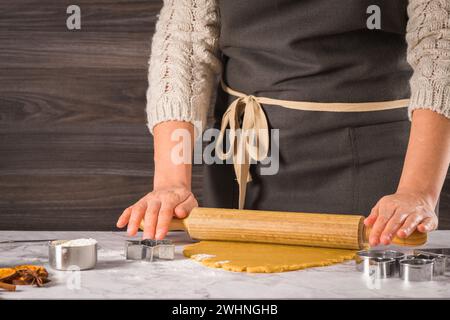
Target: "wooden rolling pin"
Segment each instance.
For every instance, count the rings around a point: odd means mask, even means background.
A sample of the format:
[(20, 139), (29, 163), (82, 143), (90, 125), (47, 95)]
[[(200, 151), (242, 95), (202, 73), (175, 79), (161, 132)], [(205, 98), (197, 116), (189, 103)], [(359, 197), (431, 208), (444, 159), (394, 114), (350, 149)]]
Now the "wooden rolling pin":
[[(325, 247), (353, 249), (362, 249), (368, 247), (368, 237), (370, 230), (363, 225), (364, 217), (359, 215), (327, 214), (288, 212), (208, 208), (196, 207), (185, 220), (174, 219), (169, 230), (186, 230), (192, 239), (268, 243)], [(424, 244), (427, 239), (427, 234), (416, 231), (407, 239), (394, 238), (392, 242), (397, 245), (416, 246)]]

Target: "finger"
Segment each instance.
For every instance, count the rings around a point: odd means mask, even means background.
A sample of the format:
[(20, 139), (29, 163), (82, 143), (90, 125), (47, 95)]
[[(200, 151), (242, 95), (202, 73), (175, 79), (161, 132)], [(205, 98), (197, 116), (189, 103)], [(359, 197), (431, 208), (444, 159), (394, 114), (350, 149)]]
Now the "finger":
[(380, 242), (380, 237), (385, 227), (390, 219), (393, 215), (395, 209), (390, 206), (385, 205), (381, 204), (379, 207), (379, 212), (376, 220), (370, 233), (369, 240), (369, 242), (371, 246), (375, 246), (379, 244)]
[(389, 245), (391, 242), (393, 238), (399, 229), (403, 224), (407, 218), (409, 214), (403, 211), (398, 211), (398, 209), (388, 222), (381, 235), (380, 238), (381, 243), (385, 245)]
[(198, 206), (198, 203), (194, 196), (191, 194), (185, 201), (176, 206), (174, 211), (176, 217), (182, 219), (187, 217), (192, 210), (194, 208)]
[(129, 207), (125, 209), (119, 218), (116, 224), (116, 225), (118, 228), (122, 228), (126, 226), (127, 225), (131, 215), (131, 207)]
[(372, 209), (370, 214), (369, 216), (365, 218), (364, 223), (367, 226), (373, 226), (378, 216), (379, 211), (378, 208), (378, 202)]
[(164, 202), (163, 202), (159, 211), (157, 223), (155, 239), (160, 240), (164, 239), (168, 231), (170, 223), (173, 217), (174, 213), (175, 204), (173, 202), (168, 201)]
[(158, 214), (161, 206), (161, 202), (159, 201), (153, 200), (148, 202), (144, 220), (144, 226), (143, 239), (154, 239), (155, 235), (156, 227), (158, 218)]
[(416, 213), (415, 213), (408, 216), (404, 223), (398, 231), (397, 234), (400, 238), (405, 238), (409, 236), (410, 236), (420, 223), (424, 220), (423, 215)]
[(144, 201), (140, 201), (132, 207), (132, 211), (128, 225), (127, 231), (130, 236), (135, 236), (139, 228), (140, 223), (143, 218), (145, 214), (146, 208), (146, 204)]
[(417, 228), (419, 231), (420, 232), (424, 233), (432, 231), (436, 229), (437, 227), (437, 222), (435, 218), (431, 217), (427, 218), (426, 218), (419, 224)]

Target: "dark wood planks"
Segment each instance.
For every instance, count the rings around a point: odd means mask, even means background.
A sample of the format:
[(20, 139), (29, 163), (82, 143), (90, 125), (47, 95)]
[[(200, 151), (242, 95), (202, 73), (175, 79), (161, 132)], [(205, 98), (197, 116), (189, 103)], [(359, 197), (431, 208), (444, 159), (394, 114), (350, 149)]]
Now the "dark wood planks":
[[(146, 176), (130, 174), (95, 174), (88, 174), (91, 170), (84, 168), (74, 168), (72, 172), (50, 174), (48, 170), (43, 174), (36, 175), (24, 170), (24, 174), (6, 175), (1, 176), (0, 185), (0, 230), (113, 230), (118, 217), (126, 207), (137, 200), (151, 189), (152, 176)], [(194, 171), (194, 181), (200, 181), (200, 174), (197, 167)], [(201, 187), (199, 184), (194, 183), (194, 192), (199, 191)]]
[(143, 72), (147, 64), (151, 43), (151, 35), (147, 32), (140, 33), (118, 32), (87, 32), (83, 30), (75, 32), (62, 31), (58, 32), (32, 31), (4, 31), (0, 30), (0, 41), (1, 45), (0, 56), (0, 68), (35, 69), (55, 69), (66, 68), (79, 69), (98, 68), (108, 69), (137, 69)]
[[(74, 2), (67, 0), (0, 1), (0, 229), (49, 230), (114, 230), (115, 220), (122, 210), (150, 190), (153, 173), (152, 156), (152, 139), (145, 125), (145, 94), (147, 86), (147, 64), (155, 22), (162, 4), (161, 0), (78, 0), (82, 15), (82, 28), (79, 32), (66, 30), (66, 8)], [(450, 179), (447, 179), (441, 199), (440, 228), (450, 228)], [(201, 167), (194, 166), (193, 188), (200, 201), (203, 193)]]
[(77, 4), (81, 9), (82, 19), (81, 26), (82, 32), (123, 32), (132, 33), (136, 32), (149, 34), (153, 33), (155, 21), (158, 13), (162, 5), (162, 1), (156, 0), (79, 0), (75, 1), (67, 0), (22, 0), (18, 1), (0, 1), (0, 31), (24, 31), (28, 33), (37, 31), (56, 32), (79, 32), (77, 31), (67, 31), (66, 24), (67, 15), (66, 10), (69, 5)]
[[(81, 31), (69, 31), (66, 27), (66, 7), (74, 2), (62, 0), (23, 0), (0, 3), (0, 229), (53, 230), (113, 230), (116, 218), (122, 210), (150, 190), (153, 175), (152, 158), (152, 140), (145, 124), (145, 93), (147, 86), (147, 64), (155, 21), (162, 2), (149, 0), (81, 0), (75, 3), (81, 7), (82, 27)], [(195, 168), (194, 178), (199, 181), (199, 169)], [(194, 183), (194, 187), (199, 189), (199, 183)]]
[(0, 120), (0, 126), (15, 125), (31, 125), (48, 126), (77, 124), (83, 126), (124, 123), (145, 125), (145, 95), (147, 86), (146, 69), (82, 68), (34, 68), (30, 69), (12, 68), (6, 70), (0, 68), (0, 71), (8, 75), (0, 77), (0, 101), (1, 105)]

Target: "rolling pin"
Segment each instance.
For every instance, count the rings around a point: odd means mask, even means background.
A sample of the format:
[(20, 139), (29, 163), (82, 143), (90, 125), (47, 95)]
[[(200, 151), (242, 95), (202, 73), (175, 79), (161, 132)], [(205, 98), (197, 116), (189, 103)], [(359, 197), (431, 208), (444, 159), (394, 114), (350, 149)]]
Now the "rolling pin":
[[(185, 230), (192, 239), (201, 240), (236, 241), (310, 246), (353, 249), (362, 249), (368, 247), (368, 236), (371, 230), (363, 225), (364, 217), (359, 215), (329, 214), (251, 210), (195, 207), (186, 219), (173, 219), (169, 230)], [(424, 244), (427, 239), (427, 234), (416, 231), (407, 239), (394, 238), (391, 243), (406, 246), (416, 246)], [(142, 221), (141, 230), (143, 225)]]

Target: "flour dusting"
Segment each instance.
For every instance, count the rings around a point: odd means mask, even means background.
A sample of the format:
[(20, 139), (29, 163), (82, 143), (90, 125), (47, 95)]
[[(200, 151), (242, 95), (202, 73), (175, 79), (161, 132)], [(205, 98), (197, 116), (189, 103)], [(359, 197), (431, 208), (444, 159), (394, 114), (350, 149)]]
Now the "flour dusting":
[(79, 239), (69, 240), (59, 243), (57, 243), (58, 246), (65, 247), (73, 247), (86, 246), (93, 245), (97, 243), (97, 240), (91, 238), (85, 239), (86, 238), (81, 238)]
[(197, 255), (192, 255), (191, 258), (192, 259), (196, 261), (202, 261), (206, 259), (213, 258), (215, 257), (215, 255), (205, 254), (195, 254)]

